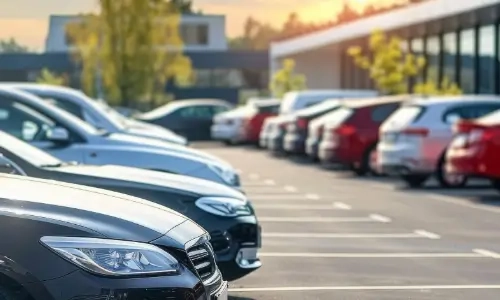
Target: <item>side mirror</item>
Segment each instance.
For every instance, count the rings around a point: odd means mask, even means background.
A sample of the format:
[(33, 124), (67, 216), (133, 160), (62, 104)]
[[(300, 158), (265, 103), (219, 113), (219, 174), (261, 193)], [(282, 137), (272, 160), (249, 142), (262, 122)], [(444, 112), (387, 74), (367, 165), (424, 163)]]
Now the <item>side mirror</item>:
[(6, 174), (10, 174), (27, 176), (27, 175), (20, 167), (10, 160), (5, 157), (1, 154), (0, 155), (0, 173)]
[(49, 130), (46, 134), (47, 139), (51, 141), (60, 143), (63, 142), (69, 142), (70, 138), (69, 133), (65, 128), (60, 127), (56, 127), (54, 128)]

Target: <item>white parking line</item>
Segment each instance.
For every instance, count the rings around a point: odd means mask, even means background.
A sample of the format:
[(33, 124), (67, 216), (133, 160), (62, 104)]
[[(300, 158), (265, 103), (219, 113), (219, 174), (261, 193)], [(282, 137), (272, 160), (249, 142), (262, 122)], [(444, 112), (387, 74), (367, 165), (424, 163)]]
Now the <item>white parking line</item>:
[(353, 239), (357, 238), (362, 239), (407, 239), (412, 238), (416, 239), (419, 238), (436, 239), (435, 237), (431, 237), (420, 234), (415, 232), (411, 233), (360, 233), (356, 234), (346, 233), (300, 233), (278, 232), (263, 232), (262, 235), (264, 237), (287, 238), (313, 238), (326, 239), (324, 238), (339, 239), (344, 238), (349, 239)]
[(297, 188), (293, 186), (287, 185), (288, 186), (284, 186), (285, 191), (290, 192), (297, 192)]
[(377, 214), (371, 214), (370, 217), (372, 219), (376, 221), (377, 221), (385, 223), (390, 223), (392, 220), (390, 218)]
[(434, 233), (423, 230), (415, 230), (414, 233), (430, 239), (440, 239), (440, 236)]
[(366, 291), (373, 290), (371, 291), (384, 290), (459, 290), (500, 289), (500, 285), (419, 285), (399, 286), (394, 286), (327, 286), (305, 287), (280, 287), (234, 288), (229, 289), (230, 292), (286, 292), (309, 291), (347, 290), (356, 291)]
[(390, 222), (390, 220), (374, 218), (371, 214), (369, 217), (343, 217), (345, 218), (340, 217), (336, 218), (337, 217), (329, 217), (331, 218), (325, 217), (259, 217), (259, 222), (280, 223), (360, 223), (381, 222), (385, 223)]
[(311, 199), (306, 199), (305, 195), (297, 194), (279, 194), (267, 193), (249, 192), (247, 190), (247, 195), (252, 201), (255, 200), (304, 200), (302, 201), (313, 200)]
[(269, 209), (290, 210), (346, 210), (347, 208), (342, 207), (338, 207), (334, 205), (322, 205), (300, 204), (259, 204), (254, 202), (254, 204), (255, 208), (260, 209)]
[(348, 205), (344, 203), (340, 202), (334, 202), (333, 205), (335, 208), (343, 210), (351, 210), (351, 206)]
[(259, 257), (282, 257), (305, 258), (487, 258), (491, 259), (491, 256), (474, 252), (472, 253), (303, 253), (269, 252), (265, 252), (259, 253)]
[(307, 194), (304, 196), (308, 199), (313, 200), (319, 200), (320, 198), (320, 196), (316, 194)]
[(473, 252), (486, 256), (493, 258), (498, 259), (500, 258), (500, 254), (498, 253), (483, 249), (474, 249)]
[(263, 182), (267, 185), (276, 185), (275, 181), (270, 179), (268, 179)]
[(249, 175), (249, 178), (253, 180), (256, 180), (260, 178), (261, 177), (257, 174), (255, 173), (253, 173)]

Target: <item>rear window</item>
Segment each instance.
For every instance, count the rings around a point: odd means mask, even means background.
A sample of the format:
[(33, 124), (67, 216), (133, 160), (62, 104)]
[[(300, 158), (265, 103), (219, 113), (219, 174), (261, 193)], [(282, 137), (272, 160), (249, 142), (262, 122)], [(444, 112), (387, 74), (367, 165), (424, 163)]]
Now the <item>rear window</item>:
[(279, 104), (276, 104), (272, 105), (259, 105), (257, 106), (259, 114), (260, 113), (266, 113), (277, 114), (279, 111), (280, 106)]
[(408, 125), (418, 120), (421, 116), (424, 110), (424, 108), (420, 106), (403, 106), (394, 112), (386, 121), (395, 124), (402, 126)]
[(329, 114), (328, 115), (327, 121), (328, 125), (334, 127), (339, 125), (345, 122), (346, 121), (353, 115), (354, 111), (353, 109), (346, 107), (340, 107), (340, 108)]

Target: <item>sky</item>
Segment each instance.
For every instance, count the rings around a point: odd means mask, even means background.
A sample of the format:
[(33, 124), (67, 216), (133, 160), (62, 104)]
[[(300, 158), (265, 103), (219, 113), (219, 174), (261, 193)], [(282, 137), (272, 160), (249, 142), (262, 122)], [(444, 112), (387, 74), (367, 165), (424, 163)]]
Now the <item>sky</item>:
[[(194, 0), (194, 6), (205, 13), (220, 14), (226, 15), (226, 34), (232, 38), (242, 32), (243, 24), (248, 16), (252, 16), (257, 19), (277, 26), (281, 25), (291, 12), (298, 12), (302, 19), (306, 21), (322, 22), (332, 20), (344, 1), (363, 3), (375, 0)], [(14, 37), (18, 42), (38, 51), (42, 51), (48, 27), (48, 17), (52, 14), (74, 14), (97, 11), (97, 0), (0, 0), (0, 39)], [(395, 0), (377, 0), (378, 2)]]

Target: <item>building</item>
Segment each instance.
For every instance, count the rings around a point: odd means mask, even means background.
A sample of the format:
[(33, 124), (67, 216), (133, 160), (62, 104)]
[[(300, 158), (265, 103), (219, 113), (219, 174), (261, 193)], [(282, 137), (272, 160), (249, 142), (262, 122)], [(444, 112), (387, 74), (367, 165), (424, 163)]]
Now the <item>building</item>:
[[(180, 33), (184, 42), (184, 51), (192, 52), (199, 51), (225, 51), (228, 49), (227, 40), (225, 34), (225, 16), (221, 15), (212, 15), (189, 14), (181, 16), (180, 29)], [(45, 44), (45, 52), (67, 52), (72, 49), (71, 41), (66, 34), (66, 28), (68, 24), (77, 22), (82, 18), (77, 15), (50, 15), (48, 32)]]
[[(171, 83), (166, 86), (166, 92), (173, 94), (177, 99), (206, 97), (223, 99), (233, 102), (237, 102), (246, 95), (255, 96), (268, 90), (269, 58), (267, 51), (231, 51), (228, 47), (225, 32), (225, 17), (214, 15), (186, 15), (182, 17), (180, 30), (185, 42), (184, 52), (191, 60), (196, 77), (194, 84), (188, 87), (177, 87)], [(77, 16), (51, 16), (46, 43), (46, 52), (41, 54), (0, 54), (0, 81), (35, 81), (42, 69), (46, 68), (54, 72), (65, 75), (69, 80), (71, 87), (80, 88), (80, 67), (74, 61), (69, 53), (71, 46), (67, 41), (64, 28), (67, 23), (76, 20)]]
[(274, 71), (280, 67), (280, 62), (285, 58), (292, 58), (296, 60), (297, 70), (308, 76), (308, 88), (374, 88), (366, 72), (354, 66), (351, 58), (347, 56), (346, 51), (351, 45), (358, 45), (366, 49), (369, 35), (376, 28), (383, 30), (390, 35), (396, 35), (404, 40), (403, 47), (405, 51), (423, 55), (427, 58), (427, 65), (420, 80), (432, 80), (438, 82), (445, 76), (451, 80), (457, 82), (465, 93), (500, 93), (499, 53), (500, 49), (500, 0), (425, 0), (421, 1), (413, 1), (406, 5), (317, 31), (274, 43), (270, 51), (270, 71)]

